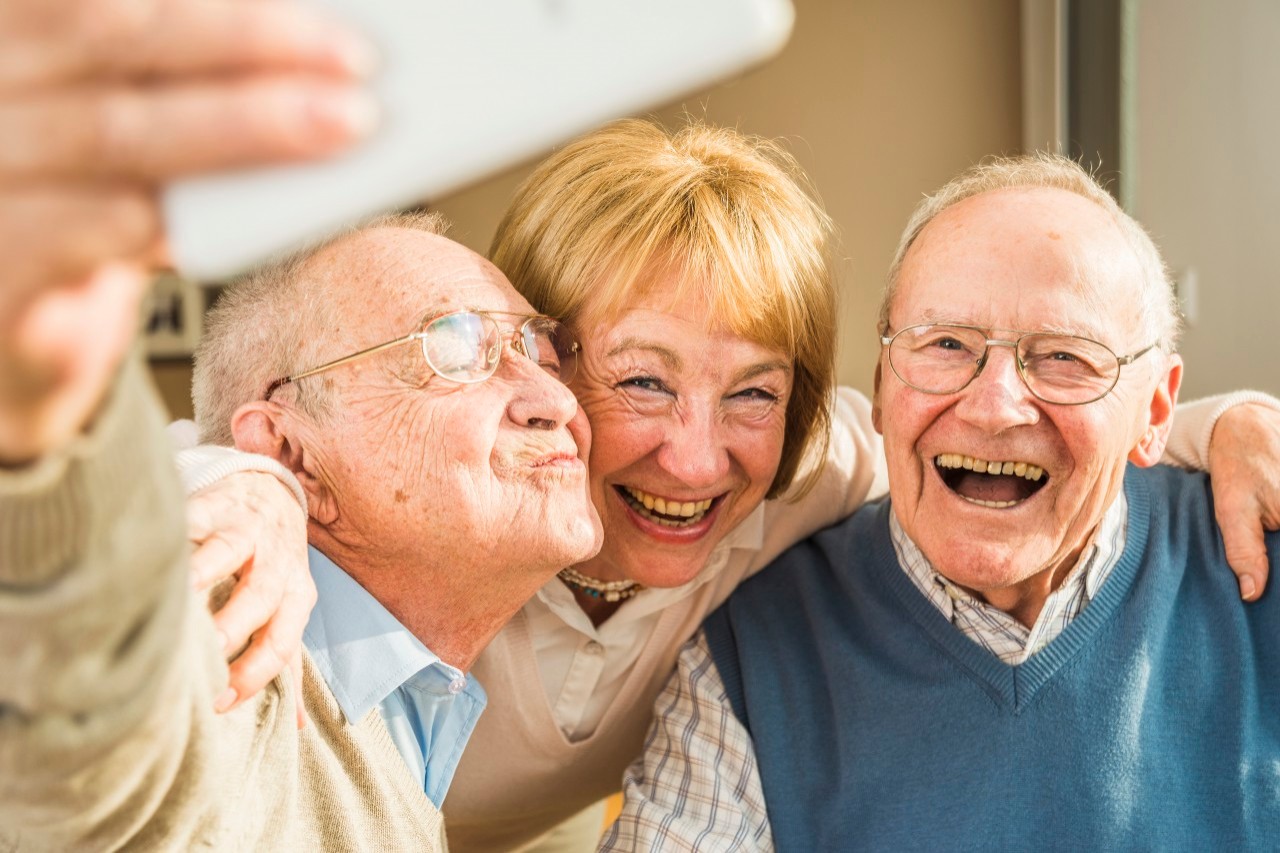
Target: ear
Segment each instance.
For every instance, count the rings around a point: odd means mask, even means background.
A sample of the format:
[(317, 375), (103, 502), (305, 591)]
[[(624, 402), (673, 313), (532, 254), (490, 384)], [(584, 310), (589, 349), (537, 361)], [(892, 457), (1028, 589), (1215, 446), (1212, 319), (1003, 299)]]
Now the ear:
[(1183, 364), (1178, 354), (1168, 355), (1165, 371), (1154, 389), (1148, 412), (1147, 428), (1129, 454), (1129, 461), (1140, 467), (1149, 467), (1155, 465), (1163, 454), (1171, 429), (1174, 412), (1182, 378)]
[(882, 362), (878, 361), (874, 372), (873, 383), (872, 412), (872, 418), (873, 426), (878, 434), (883, 435), (882, 420), (882, 413), (880, 401), (880, 393), (882, 381)]
[(236, 410), (231, 419), (232, 432), (238, 449), (274, 458), (295, 475), (306, 494), (310, 518), (323, 525), (331, 524), (338, 517), (335, 498), (320, 470), (316, 454), (309, 449), (307, 438), (310, 430), (287, 410), (269, 401), (256, 401), (245, 405)]

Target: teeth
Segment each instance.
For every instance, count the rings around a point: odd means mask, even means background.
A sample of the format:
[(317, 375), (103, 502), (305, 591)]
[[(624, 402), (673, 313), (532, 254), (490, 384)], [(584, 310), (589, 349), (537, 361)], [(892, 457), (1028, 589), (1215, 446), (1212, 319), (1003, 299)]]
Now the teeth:
[(658, 497), (631, 487), (625, 487), (625, 491), (637, 507), (642, 506), (649, 512), (643, 513), (648, 519), (664, 526), (674, 527), (685, 526), (700, 519), (710, 508), (713, 502), (711, 498), (689, 502), (682, 502)]
[[(989, 461), (957, 453), (942, 453), (935, 458), (935, 463), (942, 468), (971, 470), (992, 475), (1002, 474), (1023, 477), (1029, 480), (1038, 482), (1044, 475), (1044, 468), (1024, 461)], [(985, 505), (991, 505), (991, 502), (973, 501)]]
[(1000, 509), (1014, 506), (1021, 501), (990, 501), (971, 498), (961, 495), (966, 501), (984, 507)]

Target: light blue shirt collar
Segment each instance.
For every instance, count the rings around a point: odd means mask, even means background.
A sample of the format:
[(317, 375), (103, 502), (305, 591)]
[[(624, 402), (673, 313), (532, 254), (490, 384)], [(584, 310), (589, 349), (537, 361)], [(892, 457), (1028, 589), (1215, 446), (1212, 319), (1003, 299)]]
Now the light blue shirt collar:
[(377, 707), (407, 765), (423, 782), (425, 794), (440, 807), (464, 748), (488, 699), (478, 681), (439, 659), (354, 579), (315, 548), (309, 548), (309, 565), (319, 596), (303, 636), (305, 646), (350, 724), (356, 724)]

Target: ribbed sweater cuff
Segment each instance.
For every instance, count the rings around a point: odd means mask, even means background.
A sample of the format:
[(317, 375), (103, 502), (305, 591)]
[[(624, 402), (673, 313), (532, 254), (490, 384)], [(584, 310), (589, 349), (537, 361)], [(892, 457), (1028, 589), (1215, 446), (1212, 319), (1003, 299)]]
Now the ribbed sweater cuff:
[(204, 445), (181, 450), (177, 454), (175, 460), (181, 476), (185, 492), (188, 497), (201, 489), (212, 485), (233, 474), (243, 472), (259, 472), (273, 475), (291, 492), (305, 513), (307, 509), (306, 496), (300, 484), (292, 472), (276, 460), (266, 456), (215, 445)]

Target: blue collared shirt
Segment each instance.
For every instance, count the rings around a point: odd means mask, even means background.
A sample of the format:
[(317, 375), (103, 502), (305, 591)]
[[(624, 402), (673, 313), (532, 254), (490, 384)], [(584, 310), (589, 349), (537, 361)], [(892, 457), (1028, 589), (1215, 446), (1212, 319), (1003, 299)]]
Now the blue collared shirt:
[(476, 679), (441, 661), (355, 580), (315, 548), (309, 548), (310, 569), (319, 595), (304, 634), (304, 644), (349, 722), (356, 723), (376, 706), (408, 767), (422, 782), (425, 795), (440, 808), (466, 745), (488, 700)]

